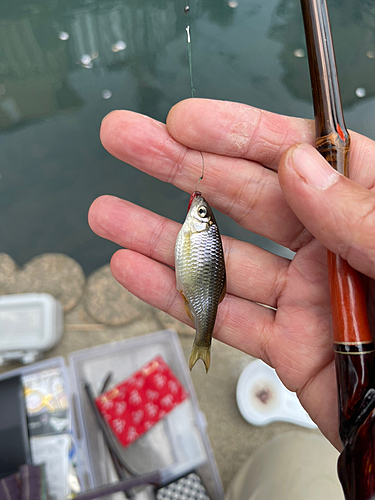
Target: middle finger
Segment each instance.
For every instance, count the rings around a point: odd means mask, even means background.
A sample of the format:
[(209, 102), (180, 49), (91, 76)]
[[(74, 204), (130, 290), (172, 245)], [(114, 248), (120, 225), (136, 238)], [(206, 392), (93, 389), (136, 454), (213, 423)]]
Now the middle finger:
[[(97, 199), (90, 208), (89, 221), (91, 228), (100, 236), (113, 241), (126, 248), (143, 254), (170, 267), (174, 267), (174, 248), (177, 235), (181, 225), (128, 202), (111, 196), (104, 196)], [(276, 307), (278, 298), (284, 287), (284, 281), (290, 261), (284, 258), (272, 254), (256, 246), (230, 238), (223, 237), (223, 242), (228, 280), (227, 289), (229, 293), (251, 301), (257, 302)]]

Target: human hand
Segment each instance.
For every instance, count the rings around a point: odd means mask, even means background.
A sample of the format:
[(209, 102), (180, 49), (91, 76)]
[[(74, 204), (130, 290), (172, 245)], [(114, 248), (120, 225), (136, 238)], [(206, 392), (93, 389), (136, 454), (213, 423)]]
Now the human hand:
[[(216, 338), (264, 361), (274, 368), (288, 389), (296, 392), (302, 404), (325, 435), (337, 448), (341, 447), (338, 431), (337, 392), (332, 346), (332, 334), (325, 247), (343, 256), (351, 265), (371, 278), (375, 278), (375, 244), (373, 238), (375, 223), (375, 196), (373, 189), (375, 178), (375, 143), (365, 137), (352, 133), (350, 171), (351, 181), (334, 172), (310, 144), (315, 143), (312, 121), (280, 116), (236, 103), (190, 99), (178, 104), (171, 110), (165, 125), (144, 116), (126, 111), (114, 111), (103, 120), (101, 135), (103, 144), (110, 153), (141, 170), (190, 193), (194, 189), (202, 167), (200, 151), (204, 151), (205, 175), (200, 188), (208, 202), (246, 228), (289, 248), (297, 253), (292, 261), (274, 255), (251, 244), (223, 237), (227, 276), (227, 294), (219, 309), (214, 332)], [(182, 298), (176, 289), (174, 270), (174, 245), (180, 225), (126, 201), (104, 195), (94, 202), (89, 213), (89, 224), (97, 234), (126, 248), (115, 253), (111, 262), (112, 273), (119, 282), (139, 298), (189, 324)], [(277, 310), (262, 307), (259, 303), (269, 305)], [(373, 300), (370, 304), (370, 315), (374, 308)], [(372, 301), (374, 288), (371, 280)]]

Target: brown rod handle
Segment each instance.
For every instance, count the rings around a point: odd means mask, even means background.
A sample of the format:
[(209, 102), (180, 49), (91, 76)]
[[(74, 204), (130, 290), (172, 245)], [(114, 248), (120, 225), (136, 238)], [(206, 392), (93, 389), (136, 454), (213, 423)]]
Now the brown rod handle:
[(365, 288), (365, 279), (363, 275), (354, 269), (343, 259), (332, 252), (328, 252), (328, 267), (330, 290), (334, 345), (365, 345), (373, 342), (368, 321)]
[(345, 260), (333, 253), (328, 251), (328, 267), (331, 303), (333, 334), (335, 356), (338, 387), (340, 419), (340, 436), (343, 443), (347, 442), (351, 432), (357, 427), (356, 423), (363, 413), (363, 403), (370, 388), (374, 387), (373, 369), (374, 345), (369, 327), (367, 316), (365, 288), (364, 277), (350, 266)]
[[(368, 322), (366, 305), (365, 278), (339, 256), (328, 252), (328, 263), (336, 369), (339, 409), (339, 430), (344, 449), (339, 458), (338, 471), (346, 500), (375, 500), (375, 361), (374, 346)], [(348, 158), (350, 138), (345, 126), (341, 103), (337, 73), (327, 7), (325, 0), (301, 0), (308, 54), (314, 106), (317, 148), (331, 166), (344, 175), (348, 177)]]

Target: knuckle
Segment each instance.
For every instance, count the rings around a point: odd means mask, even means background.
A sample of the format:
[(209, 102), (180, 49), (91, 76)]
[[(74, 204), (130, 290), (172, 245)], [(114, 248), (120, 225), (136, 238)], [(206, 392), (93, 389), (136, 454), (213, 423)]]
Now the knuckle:
[(157, 254), (158, 248), (160, 242), (163, 237), (163, 234), (167, 225), (167, 219), (163, 219), (156, 224), (153, 231), (151, 232), (150, 237), (149, 243), (150, 253), (150, 258), (154, 259), (155, 255)]

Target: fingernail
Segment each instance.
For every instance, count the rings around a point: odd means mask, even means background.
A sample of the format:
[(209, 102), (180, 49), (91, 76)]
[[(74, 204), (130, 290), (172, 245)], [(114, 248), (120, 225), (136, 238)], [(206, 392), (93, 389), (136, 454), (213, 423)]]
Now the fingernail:
[(307, 184), (316, 189), (320, 190), (324, 190), (328, 188), (338, 181), (340, 174), (332, 168), (316, 150), (311, 146), (307, 144), (301, 144), (296, 147), (292, 153), (292, 161), (294, 170)]

